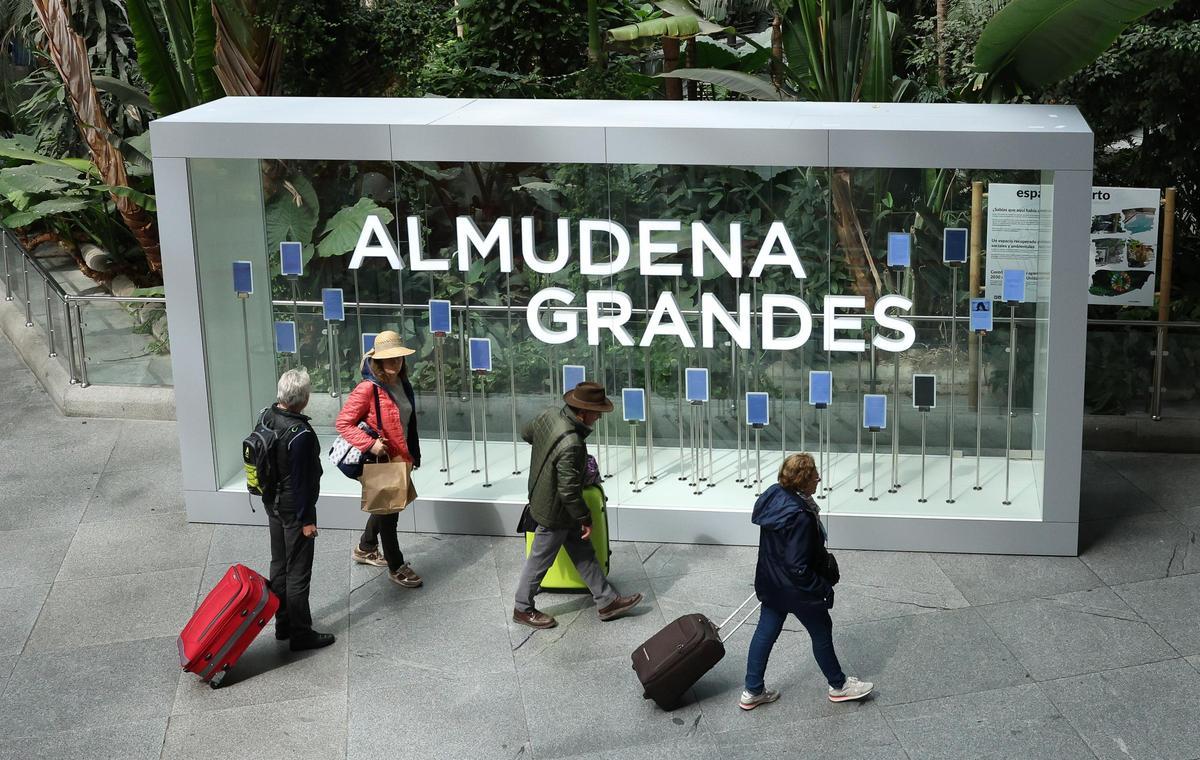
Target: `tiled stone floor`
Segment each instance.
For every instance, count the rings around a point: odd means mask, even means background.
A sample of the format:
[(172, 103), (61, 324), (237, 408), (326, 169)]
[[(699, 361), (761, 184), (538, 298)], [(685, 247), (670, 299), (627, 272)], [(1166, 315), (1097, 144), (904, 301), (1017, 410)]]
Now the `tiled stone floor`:
[(221, 690), (214, 692), (179, 670), (174, 638), (202, 594), (234, 560), (265, 570), (269, 550), (263, 529), (186, 524), (179, 495), (179, 461), (173, 424), (59, 417), (5, 342), (0, 347), (0, 758), (230, 759), (579, 758), (813, 758), (1200, 759), (1200, 557), (1194, 542), (1200, 518), (1200, 456), (1108, 453), (1085, 455), (1080, 559), (843, 551), (835, 637), (846, 670), (879, 683), (875, 698), (859, 704), (830, 705), (800, 626), (791, 623), (776, 649), (767, 680), (784, 698), (748, 714), (735, 708), (750, 631), (734, 636), (726, 659), (699, 683), (687, 705), (668, 715), (642, 700), (627, 657), (634, 646), (674, 616), (693, 609), (721, 618), (749, 593), (755, 560), (753, 548), (633, 544), (614, 546), (614, 577), (622, 589), (642, 591), (648, 602), (630, 619), (601, 625), (588, 599), (543, 596), (541, 606), (559, 616), (560, 628), (536, 633), (509, 623), (511, 596), (523, 554), (518, 538), (404, 536), (401, 544), (428, 584), (407, 592), (349, 561), (350, 532), (321, 531), (311, 601), (320, 626), (340, 637), (332, 648), (294, 657), (267, 635), (255, 643)]

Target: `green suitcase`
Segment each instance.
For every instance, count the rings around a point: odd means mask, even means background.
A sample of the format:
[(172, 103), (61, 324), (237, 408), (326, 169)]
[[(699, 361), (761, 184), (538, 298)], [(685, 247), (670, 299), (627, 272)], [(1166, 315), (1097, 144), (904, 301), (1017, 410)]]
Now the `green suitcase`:
[[(611, 555), (606, 507), (606, 498), (602, 489), (598, 486), (585, 486), (582, 492), (583, 498), (591, 513), (592, 519), (592, 530), (590, 539), (601, 566), (607, 575), (609, 568)], [(587, 591), (586, 586), (564, 548), (561, 548), (554, 563), (541, 582), (540, 586), (543, 591), (560, 592), (572, 592)], [(526, 532), (526, 557), (530, 553), (535, 533)]]

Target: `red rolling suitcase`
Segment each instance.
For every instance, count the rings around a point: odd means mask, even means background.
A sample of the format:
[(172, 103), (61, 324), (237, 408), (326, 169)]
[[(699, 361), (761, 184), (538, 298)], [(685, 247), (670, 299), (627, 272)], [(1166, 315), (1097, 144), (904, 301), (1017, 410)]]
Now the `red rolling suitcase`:
[(213, 688), (217, 688), (227, 672), (238, 660), (263, 627), (273, 618), (279, 607), (279, 600), (271, 591), (266, 579), (246, 566), (238, 564), (231, 567), (222, 579), (206, 597), (178, 637), (180, 662), (185, 671), (195, 673)]
[(659, 707), (665, 710), (671, 710), (678, 706), (685, 692), (722, 659), (725, 653), (724, 643), (757, 611), (760, 605), (756, 605), (723, 638), (719, 631), (757, 596), (752, 595), (720, 625), (715, 625), (703, 614), (691, 614), (682, 616), (670, 623), (635, 650), (631, 656), (632, 666), (644, 688), (643, 698), (654, 700)]

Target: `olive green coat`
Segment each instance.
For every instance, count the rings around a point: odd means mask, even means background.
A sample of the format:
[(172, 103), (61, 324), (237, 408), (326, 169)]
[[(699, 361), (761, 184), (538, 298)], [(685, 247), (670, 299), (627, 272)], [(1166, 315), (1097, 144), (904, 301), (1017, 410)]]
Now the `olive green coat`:
[(529, 505), (532, 517), (540, 525), (550, 529), (570, 528), (590, 524), (590, 512), (582, 497), (586, 464), (585, 438), (591, 433), (591, 428), (579, 422), (568, 406), (546, 410), (524, 427), (521, 437), (533, 447), (528, 482)]

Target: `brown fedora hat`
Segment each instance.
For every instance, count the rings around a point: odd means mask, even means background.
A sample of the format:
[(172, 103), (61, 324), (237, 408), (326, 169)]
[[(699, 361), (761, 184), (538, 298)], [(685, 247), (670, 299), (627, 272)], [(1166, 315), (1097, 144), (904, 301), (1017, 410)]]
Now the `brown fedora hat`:
[(572, 390), (564, 394), (563, 399), (569, 406), (579, 409), (600, 412), (611, 412), (614, 408), (613, 403), (606, 397), (604, 386), (594, 382), (586, 381), (580, 383)]

